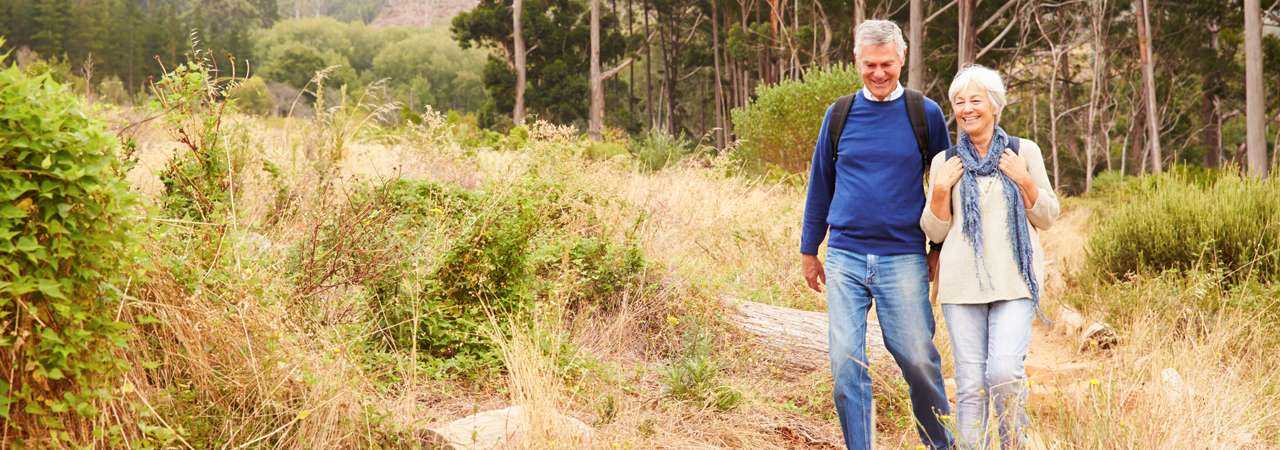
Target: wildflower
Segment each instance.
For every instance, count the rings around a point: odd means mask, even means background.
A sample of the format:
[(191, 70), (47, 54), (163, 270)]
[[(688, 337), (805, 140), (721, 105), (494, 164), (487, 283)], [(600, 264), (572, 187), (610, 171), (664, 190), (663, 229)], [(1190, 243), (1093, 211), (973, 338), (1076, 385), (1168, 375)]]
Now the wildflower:
[(1090, 383), (1091, 386), (1096, 386), (1100, 385), (1100, 381), (1096, 378), (1092, 378), (1089, 383)]
[(673, 316), (669, 315), (665, 317), (665, 319), (668, 325), (672, 327), (676, 327), (679, 323), (679, 319)]

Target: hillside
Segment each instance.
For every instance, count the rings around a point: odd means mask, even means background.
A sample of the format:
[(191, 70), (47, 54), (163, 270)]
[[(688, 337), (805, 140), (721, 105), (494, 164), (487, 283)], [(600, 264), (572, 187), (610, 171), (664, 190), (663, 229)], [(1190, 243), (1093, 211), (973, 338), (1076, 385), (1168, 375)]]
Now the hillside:
[(388, 5), (383, 7), (373, 21), (371, 25), (384, 27), (393, 26), (424, 27), (443, 24), (447, 25), (450, 19), (460, 13), (469, 10), (478, 4), (480, 0), (390, 0)]

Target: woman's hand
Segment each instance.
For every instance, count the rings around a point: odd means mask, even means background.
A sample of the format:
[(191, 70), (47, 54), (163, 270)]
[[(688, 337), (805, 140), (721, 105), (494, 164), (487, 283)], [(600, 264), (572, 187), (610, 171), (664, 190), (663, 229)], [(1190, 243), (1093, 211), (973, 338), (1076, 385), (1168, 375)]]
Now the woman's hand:
[(1002, 155), (999, 164), (999, 169), (1019, 186), (1024, 203), (1024, 207), (1031, 208), (1035, 205), (1039, 192), (1027, 169), (1027, 163), (1025, 159), (1011, 151), (1005, 151)]
[(1029, 173), (1027, 169), (1027, 163), (1022, 157), (1011, 151), (1005, 150), (1002, 155), (999, 164), (999, 169), (1022, 188), (1033, 184)]
[(963, 164), (960, 157), (956, 156), (948, 159), (943, 163), (936, 177), (935, 190), (945, 190), (949, 192), (960, 179), (964, 172)]
[(939, 168), (933, 169), (937, 171), (936, 175), (931, 175), (934, 179), (934, 185), (929, 207), (935, 217), (945, 222), (951, 220), (951, 190), (960, 179), (964, 172), (963, 164), (958, 156), (947, 159)]

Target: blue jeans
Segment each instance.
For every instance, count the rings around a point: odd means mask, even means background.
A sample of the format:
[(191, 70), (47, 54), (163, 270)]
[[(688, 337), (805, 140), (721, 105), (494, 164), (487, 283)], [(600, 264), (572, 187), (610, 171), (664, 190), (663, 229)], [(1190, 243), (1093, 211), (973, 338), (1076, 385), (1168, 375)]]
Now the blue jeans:
[(988, 423), (989, 405), (994, 402), (1002, 446), (1006, 448), (1021, 448), (1025, 442), (1024, 432), (1028, 420), (1025, 411), (1026, 388), (1024, 362), (1030, 342), (1035, 306), (1029, 298), (980, 304), (946, 304), (942, 307), (951, 338), (956, 371), (957, 431), (959, 443), (962, 448), (986, 448), (989, 441)]
[(940, 357), (933, 342), (935, 324), (928, 295), (928, 275), (925, 255), (919, 254), (882, 256), (859, 254), (829, 247), (825, 264), (831, 362), (834, 381), (834, 399), (846, 445), (849, 449), (869, 449), (872, 445), (872, 393), (866, 349), (867, 315), (874, 299), (886, 346), (900, 368), (909, 387), (912, 407), (921, 441), (930, 448), (950, 448), (951, 437), (937, 416), (950, 413), (940, 368)]

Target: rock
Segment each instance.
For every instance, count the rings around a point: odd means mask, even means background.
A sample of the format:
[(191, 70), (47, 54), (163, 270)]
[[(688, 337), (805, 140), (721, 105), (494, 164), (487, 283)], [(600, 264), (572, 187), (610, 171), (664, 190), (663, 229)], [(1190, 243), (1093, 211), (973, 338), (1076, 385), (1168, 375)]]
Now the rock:
[[(520, 442), (529, 437), (530, 427), (530, 416), (525, 407), (513, 406), (507, 408), (483, 412), (426, 429), (425, 441), (432, 448), (442, 448), (460, 450), (475, 450), (520, 447)], [(538, 417), (550, 421), (555, 446), (565, 446), (575, 448), (589, 447), (591, 437), (593, 432), (590, 427), (578, 419), (552, 411), (552, 417)]]

